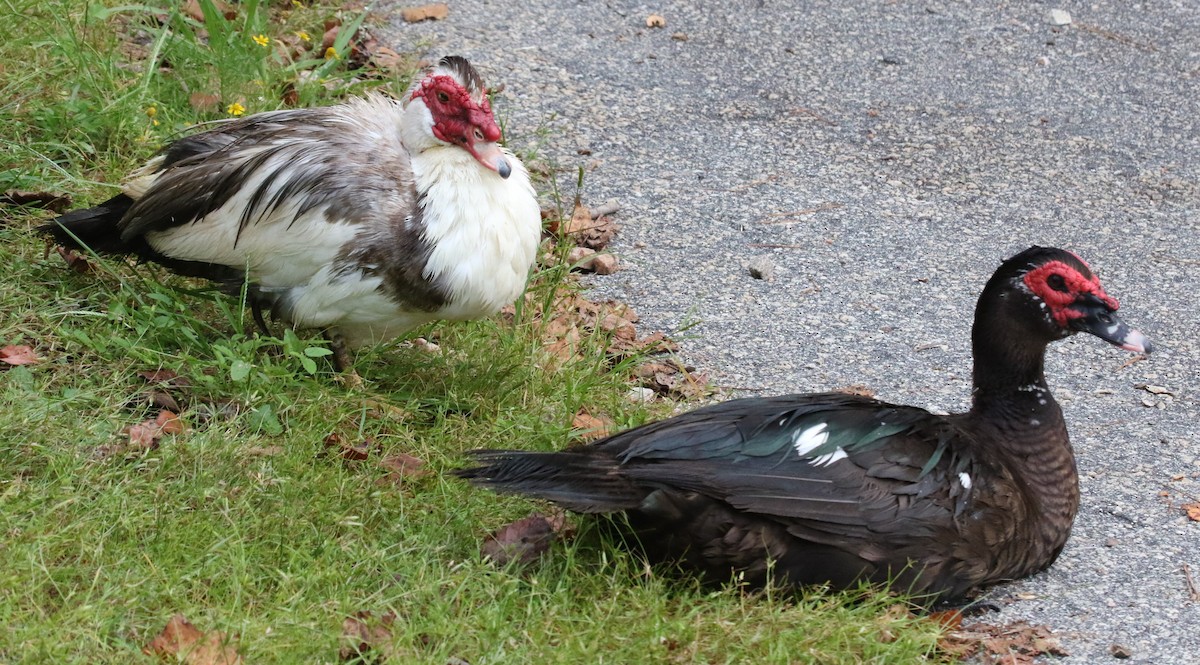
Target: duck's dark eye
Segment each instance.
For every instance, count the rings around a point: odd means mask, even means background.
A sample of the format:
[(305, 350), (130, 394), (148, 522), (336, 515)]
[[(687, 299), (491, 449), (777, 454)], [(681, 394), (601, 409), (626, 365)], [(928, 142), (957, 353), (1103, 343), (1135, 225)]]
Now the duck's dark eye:
[(436, 96), (439, 102), (444, 103), (449, 103), (449, 97), (447, 93), (439, 91)]
[(1046, 282), (1049, 287), (1059, 292), (1068, 293), (1068, 288), (1062, 275), (1056, 273), (1051, 275), (1047, 278)]

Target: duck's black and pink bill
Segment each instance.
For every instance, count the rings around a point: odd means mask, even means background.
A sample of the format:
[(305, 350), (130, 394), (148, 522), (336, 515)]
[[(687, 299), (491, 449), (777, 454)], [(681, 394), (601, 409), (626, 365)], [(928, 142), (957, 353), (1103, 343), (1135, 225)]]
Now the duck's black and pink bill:
[(1071, 320), (1071, 327), (1078, 331), (1092, 334), (1121, 348), (1135, 353), (1148, 354), (1152, 352), (1152, 345), (1149, 339), (1141, 332), (1130, 327), (1106, 306), (1096, 303), (1081, 308), (1084, 315)]

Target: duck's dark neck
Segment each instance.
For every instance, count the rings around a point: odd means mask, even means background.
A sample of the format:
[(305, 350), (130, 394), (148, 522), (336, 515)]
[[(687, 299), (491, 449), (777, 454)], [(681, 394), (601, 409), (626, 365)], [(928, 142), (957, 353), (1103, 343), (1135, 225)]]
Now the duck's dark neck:
[(1047, 340), (1015, 330), (994, 311), (980, 308), (973, 331), (974, 375), (973, 407), (964, 420), (988, 446), (1000, 451), (1000, 457), (1022, 484), (1029, 499), (1035, 503), (1038, 518), (1022, 547), (1035, 554), (1033, 561), (1052, 561), (1065, 542), (1078, 506), (1078, 484), (1074, 457), (1061, 411), (1046, 385), (1043, 369)]
[(973, 373), (973, 410), (986, 410), (1034, 392), (1042, 392), (1049, 397), (1044, 375), (1045, 344), (1013, 344), (1011, 340), (998, 340), (990, 331), (980, 331), (978, 325), (973, 335), (974, 368)]
[[(1050, 340), (1020, 325), (1021, 318), (1012, 312), (1017, 305), (1010, 294), (988, 288), (983, 295), (977, 307), (972, 331), (973, 371), (973, 412), (988, 413), (1014, 400), (1021, 402), (1032, 393), (1042, 393), (1048, 403), (1052, 403), (1045, 383), (1044, 368), (1045, 350)], [(991, 414), (996, 417), (1002, 414)]]

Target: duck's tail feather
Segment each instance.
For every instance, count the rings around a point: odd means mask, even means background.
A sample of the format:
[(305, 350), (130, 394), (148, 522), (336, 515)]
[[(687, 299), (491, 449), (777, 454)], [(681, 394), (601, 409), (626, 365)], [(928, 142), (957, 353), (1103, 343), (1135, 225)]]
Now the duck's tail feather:
[(68, 212), (37, 228), (39, 232), (52, 237), (57, 243), (70, 248), (81, 250), (91, 249), (97, 253), (108, 254), (123, 254), (136, 251), (135, 247), (122, 240), (118, 224), (133, 203), (133, 199), (124, 194), (119, 194), (93, 207)]
[(569, 450), (553, 453), (506, 450), (476, 450), (469, 453), (479, 466), (455, 470), (454, 474), (475, 484), (485, 486), (499, 492), (520, 494), (550, 501), (572, 511), (586, 513), (604, 513), (636, 508), (651, 490), (634, 484), (620, 473), (618, 462), (610, 457)]

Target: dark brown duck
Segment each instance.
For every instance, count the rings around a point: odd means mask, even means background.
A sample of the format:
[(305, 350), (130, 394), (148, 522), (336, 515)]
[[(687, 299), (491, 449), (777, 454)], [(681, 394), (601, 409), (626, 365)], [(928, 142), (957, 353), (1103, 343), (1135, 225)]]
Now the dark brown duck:
[(1062, 413), (1044, 381), (1043, 358), (1048, 343), (1084, 331), (1129, 351), (1148, 354), (1150, 342), (1115, 316), (1117, 305), (1080, 257), (1060, 249), (1033, 247), (1004, 262), (988, 282), (978, 301), (973, 329), (974, 381), (973, 406), (968, 413), (940, 416), (919, 408), (837, 393), (739, 399), (713, 405), (557, 453), (487, 450), (472, 453), (480, 465), (457, 474), (494, 490), (543, 498), (580, 513), (626, 513), (613, 523), (653, 561), (676, 561), (719, 582), (738, 574), (755, 586), (773, 579), (789, 585), (830, 584), (836, 588), (893, 580), (896, 587), (949, 601), (976, 587), (1030, 575), (1053, 564), (1066, 542), (1080, 501), (1075, 462)]

